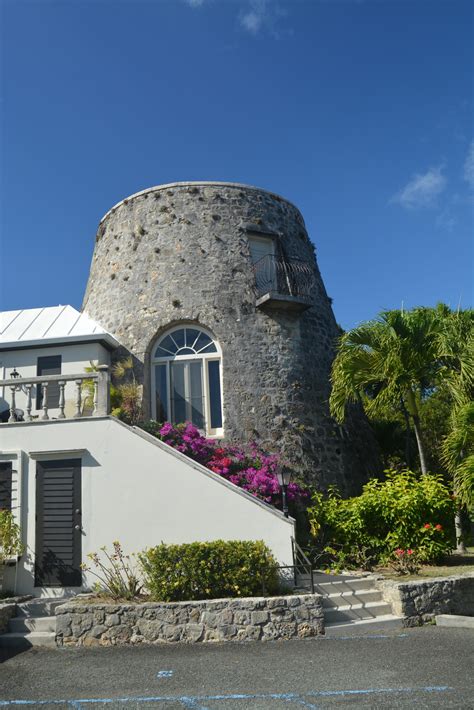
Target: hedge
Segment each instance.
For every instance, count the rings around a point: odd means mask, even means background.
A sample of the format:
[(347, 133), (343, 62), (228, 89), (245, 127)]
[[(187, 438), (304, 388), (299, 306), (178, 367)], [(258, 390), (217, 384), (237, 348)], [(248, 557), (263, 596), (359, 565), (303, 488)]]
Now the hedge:
[(180, 601), (232, 597), (257, 596), (276, 593), (279, 585), (277, 561), (263, 541), (228, 541), (219, 540), (211, 542), (197, 542), (179, 545), (163, 544), (146, 550), (139, 555), (145, 578), (145, 586), (154, 601)]

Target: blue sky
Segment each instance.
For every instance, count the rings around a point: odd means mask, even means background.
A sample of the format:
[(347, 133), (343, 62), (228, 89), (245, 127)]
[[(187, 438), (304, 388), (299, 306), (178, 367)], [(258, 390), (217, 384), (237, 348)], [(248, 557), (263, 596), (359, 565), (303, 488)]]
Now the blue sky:
[(79, 308), (86, 283), (97, 225), (102, 215), (121, 198), (152, 185), (179, 180), (221, 180), (248, 183), (275, 191), (293, 201), (302, 210), (338, 320), (346, 329), (384, 309), (447, 302), (454, 307), (472, 305), (474, 160), (472, 39), (474, 2), (464, 0), (0, 0), (2, 60), (1, 264), (0, 301), (1, 310), (69, 303)]

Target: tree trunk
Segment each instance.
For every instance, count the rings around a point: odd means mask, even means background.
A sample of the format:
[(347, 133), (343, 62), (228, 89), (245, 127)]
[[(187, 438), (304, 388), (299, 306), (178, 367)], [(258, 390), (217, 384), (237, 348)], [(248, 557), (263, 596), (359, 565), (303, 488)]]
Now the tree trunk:
[(415, 433), (418, 449), (420, 461), (421, 470), (423, 474), (429, 473), (427, 467), (423, 441), (419, 418), (417, 414), (412, 417), (413, 421)]
[(411, 431), (409, 414), (405, 405), (405, 403), (402, 396), (401, 401), (401, 406), (402, 410), (405, 420), (405, 455), (407, 468), (410, 469), (411, 467), (410, 442), (411, 436)]
[(412, 418), (414, 427), (420, 462), (421, 470), (423, 474), (429, 473), (428, 471), (421, 428), (415, 396), (413, 391), (409, 390), (406, 392), (407, 408)]
[(463, 539), (463, 530), (461, 509), (457, 507), (455, 514), (455, 524), (456, 546), (456, 551), (459, 553), (466, 553), (466, 548)]

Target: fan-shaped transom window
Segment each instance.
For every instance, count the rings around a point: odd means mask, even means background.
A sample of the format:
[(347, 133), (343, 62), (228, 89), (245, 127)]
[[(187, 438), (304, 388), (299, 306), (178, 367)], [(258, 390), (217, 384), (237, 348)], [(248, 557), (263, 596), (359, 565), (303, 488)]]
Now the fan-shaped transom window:
[(161, 336), (152, 354), (152, 390), (153, 394), (152, 409), (153, 417), (159, 421), (170, 421), (176, 424), (190, 421), (207, 434), (213, 436), (219, 436), (223, 434), (222, 423), (221, 369), (220, 348), (211, 335), (199, 328), (190, 326), (174, 328)]

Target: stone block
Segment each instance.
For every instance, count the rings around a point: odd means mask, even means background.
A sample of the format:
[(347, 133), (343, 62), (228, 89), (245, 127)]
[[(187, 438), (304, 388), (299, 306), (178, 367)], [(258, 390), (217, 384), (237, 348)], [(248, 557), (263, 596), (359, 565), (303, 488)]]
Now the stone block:
[(201, 640), (203, 636), (204, 632), (204, 625), (202, 624), (189, 623), (184, 626), (183, 634), (182, 639), (186, 641), (193, 642), (197, 642)]
[(106, 625), (100, 624), (96, 624), (98, 625), (93, 626), (90, 632), (89, 632), (91, 637), (96, 638), (100, 638), (102, 635), (107, 629)]
[(251, 613), (251, 621), (252, 625), (258, 625), (267, 623), (269, 619), (269, 612), (267, 611), (254, 611), (252, 612)]

